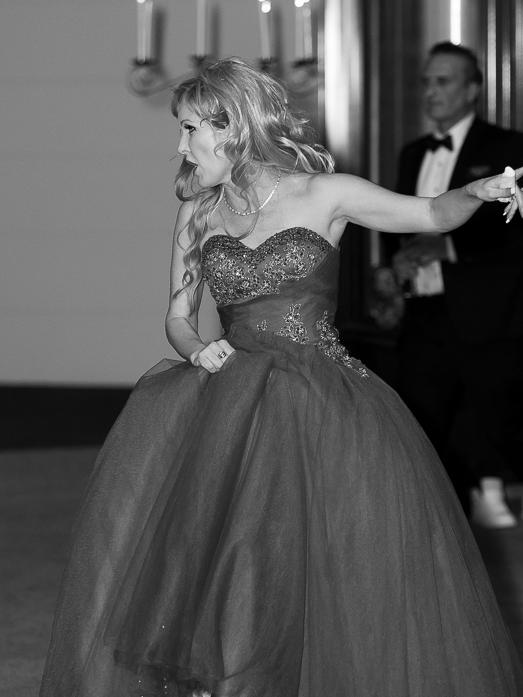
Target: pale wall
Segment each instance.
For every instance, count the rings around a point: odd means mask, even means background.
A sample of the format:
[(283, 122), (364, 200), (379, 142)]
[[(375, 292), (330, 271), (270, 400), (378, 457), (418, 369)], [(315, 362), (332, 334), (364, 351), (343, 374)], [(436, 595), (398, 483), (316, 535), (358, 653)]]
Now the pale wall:
[[(126, 70), (135, 51), (134, 0), (3, 0), (0, 9), (0, 291), (0, 383), (66, 383), (129, 384), (161, 357), (174, 354), (165, 338), (163, 324), (168, 295), (168, 276), (172, 228), (178, 207), (172, 185), (176, 169), (177, 128), (166, 99), (148, 100), (131, 95), (125, 88)], [(213, 39), (220, 55), (239, 55), (254, 60), (259, 50), (256, 0), (217, 0), (209, 4), (219, 9), (218, 35)], [(173, 75), (189, 71), (195, 40), (195, 0), (174, 0), (157, 4), (169, 14), (166, 36), (166, 66)], [(280, 0), (280, 26), (285, 60), (292, 50), (292, 2)], [(219, 331), (211, 303), (205, 303), (201, 324), (205, 337)]]

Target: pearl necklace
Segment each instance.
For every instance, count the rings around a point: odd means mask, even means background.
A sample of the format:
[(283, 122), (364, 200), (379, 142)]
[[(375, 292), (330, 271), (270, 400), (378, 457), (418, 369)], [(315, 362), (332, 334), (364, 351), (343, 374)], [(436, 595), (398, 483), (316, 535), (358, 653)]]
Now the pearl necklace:
[(266, 198), (257, 208), (250, 210), (244, 211), (240, 211), (234, 208), (230, 203), (225, 192), (225, 188), (223, 188), (224, 197), (224, 201), (227, 208), (233, 213), (237, 215), (244, 216), (248, 216), (253, 215), (257, 213), (263, 209), (270, 201), (276, 192), (280, 183), (281, 177), (281, 173), (279, 172), (274, 186)]

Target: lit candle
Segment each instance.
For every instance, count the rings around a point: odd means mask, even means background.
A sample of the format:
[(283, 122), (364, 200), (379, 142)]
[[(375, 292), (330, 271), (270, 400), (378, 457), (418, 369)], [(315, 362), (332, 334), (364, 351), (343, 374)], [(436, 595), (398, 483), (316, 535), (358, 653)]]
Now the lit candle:
[(295, 60), (298, 61), (304, 59), (304, 19), (303, 8), (305, 0), (294, 0), (295, 10)]
[(312, 14), (310, 2), (309, 0), (305, 0), (302, 10), (303, 14), (303, 59), (310, 59), (314, 57), (313, 47), (312, 24)]
[(152, 60), (152, 26), (153, 0), (137, 0), (137, 61), (144, 63)]
[(197, 0), (197, 11), (196, 34), (196, 56), (206, 56), (206, 12), (207, 0)]
[(270, 30), (271, 14), (271, 4), (270, 0), (258, 0), (259, 4), (260, 28), (261, 58), (267, 60), (271, 60), (271, 34)]

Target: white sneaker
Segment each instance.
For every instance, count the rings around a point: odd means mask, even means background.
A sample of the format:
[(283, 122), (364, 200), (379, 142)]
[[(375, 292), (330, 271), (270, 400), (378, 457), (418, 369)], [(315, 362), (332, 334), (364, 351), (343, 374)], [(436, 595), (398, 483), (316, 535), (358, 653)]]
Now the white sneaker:
[(471, 494), (471, 521), (476, 525), (487, 528), (502, 528), (513, 527), (517, 525), (517, 519), (508, 507), (505, 501), (504, 496), (503, 482), (500, 478), (489, 477), (480, 480), (480, 489), (472, 489)]

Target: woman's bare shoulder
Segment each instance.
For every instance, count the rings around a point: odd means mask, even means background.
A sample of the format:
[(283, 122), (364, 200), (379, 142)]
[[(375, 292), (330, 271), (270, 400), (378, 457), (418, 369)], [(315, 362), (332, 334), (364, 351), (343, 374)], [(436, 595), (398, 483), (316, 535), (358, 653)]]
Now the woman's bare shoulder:
[(310, 201), (318, 195), (324, 194), (327, 190), (332, 179), (333, 175), (325, 173), (296, 173), (287, 175), (285, 185), (284, 193), (288, 196), (296, 198), (297, 200)]
[(360, 179), (360, 178), (352, 174), (338, 173), (318, 173), (311, 176), (309, 184), (311, 192), (318, 193), (324, 195), (330, 192), (335, 192), (341, 187), (348, 187), (355, 186)]
[(339, 173), (317, 173), (310, 176), (307, 182), (307, 195), (312, 205), (320, 208), (327, 215), (331, 217), (334, 211), (338, 206), (340, 198), (347, 200), (355, 190), (358, 178), (352, 175)]

